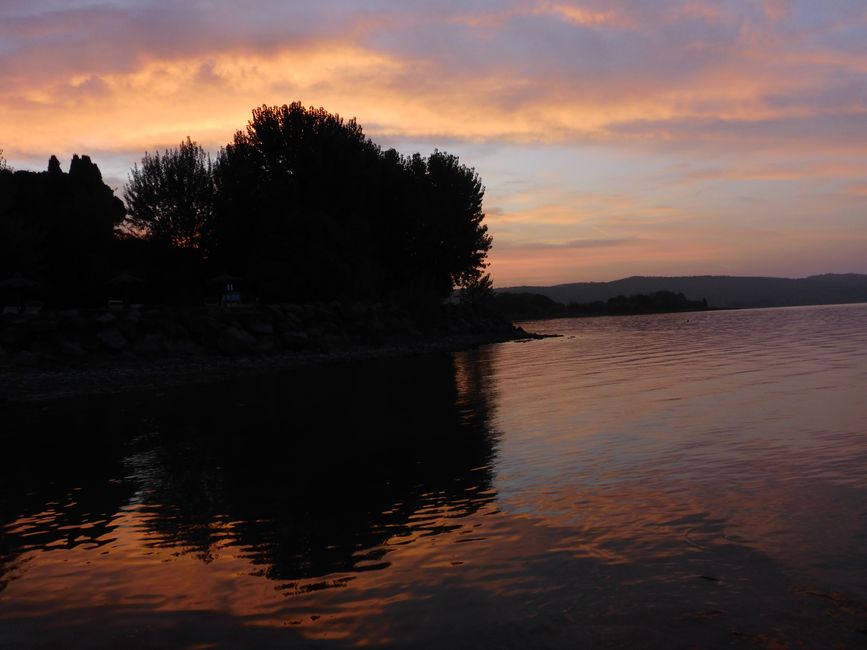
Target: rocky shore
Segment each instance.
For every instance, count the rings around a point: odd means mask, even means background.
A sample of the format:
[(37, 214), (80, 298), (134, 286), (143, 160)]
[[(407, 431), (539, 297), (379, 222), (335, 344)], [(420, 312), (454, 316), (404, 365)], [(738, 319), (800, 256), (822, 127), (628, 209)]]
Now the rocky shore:
[(48, 399), (92, 393), (101, 393), (208, 380), (247, 372), (367, 358), (461, 349), (487, 343), (532, 338), (531, 334), (498, 317), (476, 315), (456, 307), (447, 308), (423, 326), (399, 309), (379, 304), (326, 304), (183, 308), (141, 306), (136, 308), (55, 310), (0, 316), (0, 403)]

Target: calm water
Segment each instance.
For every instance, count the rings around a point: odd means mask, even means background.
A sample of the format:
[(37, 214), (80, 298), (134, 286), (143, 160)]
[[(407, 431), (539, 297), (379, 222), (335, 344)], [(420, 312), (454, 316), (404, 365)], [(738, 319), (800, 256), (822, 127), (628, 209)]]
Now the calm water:
[(712, 647), (862, 647), (867, 644), (867, 305), (847, 306), (552, 321), (528, 324), (528, 330), (562, 333), (562, 338), (502, 344), (450, 356), (381, 361), (160, 393), (6, 409), (1, 424), (5, 448), (0, 491), (0, 648), (255, 648), (380, 646), (437, 648)]

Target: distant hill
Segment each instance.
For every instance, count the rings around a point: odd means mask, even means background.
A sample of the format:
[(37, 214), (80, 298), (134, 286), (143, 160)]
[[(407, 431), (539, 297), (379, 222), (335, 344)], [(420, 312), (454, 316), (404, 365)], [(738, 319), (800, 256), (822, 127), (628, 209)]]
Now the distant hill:
[(566, 305), (571, 302), (584, 303), (607, 300), (620, 295), (649, 294), (661, 291), (681, 293), (693, 300), (706, 299), (710, 307), (725, 308), (741, 308), (867, 302), (867, 274), (826, 274), (797, 279), (764, 277), (708, 276), (676, 277), (650, 277), (636, 276), (609, 282), (590, 282), (563, 284), (548, 287), (528, 286), (498, 288), (496, 292), (541, 294)]

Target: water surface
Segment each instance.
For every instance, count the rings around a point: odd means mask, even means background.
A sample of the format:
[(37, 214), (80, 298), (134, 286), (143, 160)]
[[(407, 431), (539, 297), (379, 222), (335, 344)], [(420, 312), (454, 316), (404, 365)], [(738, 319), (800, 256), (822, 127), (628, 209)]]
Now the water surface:
[(4, 464), (0, 487), (0, 648), (252, 648), (385, 646), (408, 647), (861, 647), (867, 637), (867, 305), (549, 321), (526, 324), (526, 329), (564, 334), (559, 338), (495, 345), (463, 353), (321, 368), (157, 393), (10, 408), (3, 414)]

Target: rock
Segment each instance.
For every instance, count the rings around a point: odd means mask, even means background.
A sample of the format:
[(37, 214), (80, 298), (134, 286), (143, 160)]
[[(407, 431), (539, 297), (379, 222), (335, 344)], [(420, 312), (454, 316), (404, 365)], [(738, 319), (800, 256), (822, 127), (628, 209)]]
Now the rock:
[(249, 334), (235, 327), (229, 327), (220, 333), (217, 340), (217, 346), (221, 353), (230, 355), (243, 353), (251, 351), (256, 342), (255, 338)]
[(284, 344), (291, 349), (297, 349), (307, 347), (309, 343), (309, 338), (306, 332), (300, 331), (286, 331), (280, 336)]
[(253, 348), (254, 352), (262, 354), (268, 354), (277, 351), (278, 347), (278, 342), (275, 336), (265, 336), (256, 342)]
[(104, 328), (97, 331), (96, 336), (97, 339), (102, 346), (113, 352), (119, 352), (127, 346), (127, 340), (121, 333), (121, 332), (114, 328)]
[(154, 355), (162, 351), (163, 347), (161, 338), (153, 334), (149, 334), (137, 340), (136, 341), (133, 347), (134, 352), (139, 355), (149, 356)]
[(116, 326), (126, 339), (132, 341), (136, 340), (137, 328), (137, 323), (134, 321), (127, 320), (117, 321)]
[(200, 348), (194, 341), (187, 339), (183, 339), (174, 342), (174, 352), (184, 355), (194, 355), (200, 352)]
[(35, 353), (23, 350), (16, 353), (12, 356), (12, 361), (15, 365), (22, 366), (34, 366), (39, 365), (42, 361), (42, 357)]
[(273, 325), (270, 323), (262, 321), (252, 321), (247, 323), (247, 330), (253, 334), (262, 336), (267, 335), (274, 335), (274, 330)]
[(291, 330), (298, 330), (302, 329), (303, 322), (301, 318), (295, 313), (287, 309), (285, 316), (285, 321), (286, 329)]
[(86, 332), (81, 335), (79, 340), (82, 347), (88, 352), (95, 352), (99, 350), (100, 346), (100, 342), (95, 334), (91, 332)]
[(57, 331), (58, 329), (58, 321), (51, 319), (37, 319), (30, 324), (31, 330), (36, 333), (42, 334)]
[(17, 347), (26, 337), (26, 332), (22, 329), (7, 323), (0, 325), (0, 343), (8, 345), (11, 347)]
[(345, 335), (326, 335), (317, 340), (317, 343), (323, 351), (341, 350), (340, 349), (348, 348), (351, 343), (350, 339)]
[(80, 309), (65, 309), (57, 312), (57, 317), (60, 322), (62, 328), (65, 332), (69, 332), (71, 330), (83, 328), (87, 323), (86, 319), (84, 318)]
[(57, 347), (60, 354), (66, 357), (79, 358), (86, 356), (85, 350), (78, 344), (74, 342), (66, 340), (63, 340), (58, 343)]

